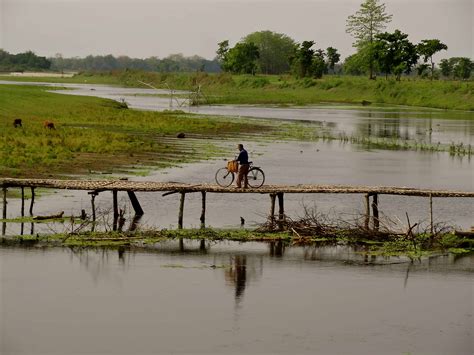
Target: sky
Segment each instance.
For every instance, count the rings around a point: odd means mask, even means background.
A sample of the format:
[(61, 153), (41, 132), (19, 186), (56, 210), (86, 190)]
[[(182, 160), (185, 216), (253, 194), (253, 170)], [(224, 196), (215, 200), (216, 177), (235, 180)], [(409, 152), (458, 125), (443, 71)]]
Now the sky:
[[(0, 48), (15, 53), (31, 50), (39, 55), (53, 56), (59, 53), (66, 57), (113, 54), (141, 58), (156, 56), (161, 58), (172, 54), (181, 53), (187, 56), (197, 55), (210, 59), (214, 58), (218, 42), (228, 39), (232, 45), (251, 32), (265, 30), (286, 34), (298, 42), (314, 39), (317, 48), (335, 47), (345, 57), (356, 52), (352, 46), (353, 38), (345, 32), (347, 17), (358, 10), (362, 0), (0, 0)], [(449, 46), (448, 52), (440, 53), (438, 58), (458, 56), (474, 57), (474, 0), (384, 0), (387, 12), (394, 16), (387, 28), (388, 32), (397, 29), (408, 34), (411, 41), (416, 43), (424, 39), (438, 38)]]

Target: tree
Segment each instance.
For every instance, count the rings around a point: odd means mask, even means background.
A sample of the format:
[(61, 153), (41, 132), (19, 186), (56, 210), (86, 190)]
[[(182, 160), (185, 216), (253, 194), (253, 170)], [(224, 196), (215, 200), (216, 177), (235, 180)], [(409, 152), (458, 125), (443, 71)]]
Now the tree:
[(474, 70), (474, 62), (470, 59), (465, 57), (461, 57), (459, 58), (453, 58), (455, 63), (453, 67), (453, 71), (454, 75), (455, 78), (464, 79), (469, 79), (471, 75), (472, 70)]
[(355, 14), (348, 17), (346, 27), (346, 32), (351, 34), (357, 41), (353, 45), (360, 50), (361, 48), (368, 47), (368, 52), (370, 55), (368, 56), (369, 76), (370, 79), (374, 79), (374, 58), (370, 51), (376, 35), (382, 32), (382, 30), (386, 28), (386, 24), (391, 21), (392, 15), (388, 15), (385, 11), (385, 4), (380, 4), (378, 0), (366, 0), (361, 5), (360, 9)]
[(396, 75), (397, 80), (400, 80), (402, 73), (410, 74), (412, 68), (417, 62), (419, 57), (415, 45), (408, 40), (408, 35), (398, 30), (396, 30), (392, 33), (387, 32), (376, 35), (374, 45), (374, 57), (381, 69), (387, 76), (392, 73)]
[(257, 64), (256, 62), (259, 57), (258, 49), (256, 45), (252, 43), (243, 43), (241, 42), (236, 44), (233, 48), (229, 49), (224, 58), (223, 66), (223, 70), (228, 71), (232, 73), (239, 74), (250, 74), (255, 75), (257, 68)]
[(326, 50), (327, 62), (327, 67), (334, 72), (335, 64), (339, 62), (340, 58), (340, 54), (338, 53), (336, 48), (330, 47), (329, 46)]
[(314, 41), (303, 41), (296, 49), (295, 53), (292, 59), (292, 67), (295, 74), (300, 78), (307, 77), (321, 78), (323, 74), (326, 70), (326, 63), (324, 59), (324, 53), (321, 49), (313, 50), (312, 48), (315, 43)]
[(420, 44), (419, 43), (417, 47), (419, 54), (423, 56), (424, 62), (427, 63), (429, 58), (431, 65), (431, 80), (433, 80), (434, 68), (435, 65), (433, 61), (433, 55), (442, 50), (446, 50), (449, 48), (443, 43), (437, 39), (430, 39), (428, 40), (422, 40)]
[(450, 60), (446, 59), (442, 59), (440, 63), (440, 67), (442, 75), (446, 77), (450, 77), (452, 75), (453, 71), (454, 63)]
[(290, 57), (293, 55), (296, 45), (295, 41), (287, 35), (273, 32), (271, 31), (262, 31), (249, 34), (243, 40), (243, 42), (248, 44), (252, 43), (258, 47), (259, 56), (257, 60), (258, 72), (265, 74), (280, 74), (288, 72), (290, 68)]

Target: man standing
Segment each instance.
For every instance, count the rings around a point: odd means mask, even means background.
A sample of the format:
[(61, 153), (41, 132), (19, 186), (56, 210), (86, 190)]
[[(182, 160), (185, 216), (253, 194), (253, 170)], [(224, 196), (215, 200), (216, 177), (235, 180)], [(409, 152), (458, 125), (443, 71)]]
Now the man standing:
[(244, 149), (243, 144), (238, 144), (238, 148), (240, 152), (236, 160), (239, 162), (239, 168), (237, 180), (236, 185), (237, 183), (237, 188), (241, 188), (242, 186), (242, 178), (244, 181), (244, 188), (248, 188), (248, 182), (247, 175), (249, 170), (249, 166), (248, 155), (247, 151)]

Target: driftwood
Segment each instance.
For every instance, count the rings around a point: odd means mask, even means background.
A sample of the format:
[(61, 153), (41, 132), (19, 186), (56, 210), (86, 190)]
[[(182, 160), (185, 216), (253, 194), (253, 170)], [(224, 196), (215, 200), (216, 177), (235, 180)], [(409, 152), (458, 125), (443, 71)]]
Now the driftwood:
[(60, 211), (62, 212), (53, 215), (49, 215), (39, 216), (41, 215), (35, 216), (34, 215), (33, 220), (42, 220), (55, 219), (62, 218), (64, 213), (64, 211)]

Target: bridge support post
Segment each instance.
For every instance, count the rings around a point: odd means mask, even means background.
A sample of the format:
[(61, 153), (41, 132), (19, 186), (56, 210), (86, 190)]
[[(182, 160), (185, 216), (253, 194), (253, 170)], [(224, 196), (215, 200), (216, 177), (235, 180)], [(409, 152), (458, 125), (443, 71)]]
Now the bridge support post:
[(379, 229), (379, 219), (378, 200), (378, 194), (374, 193), (373, 196), (372, 208), (373, 212), (373, 227), (375, 231), (378, 231)]
[(31, 187), (31, 199), (29, 211), (30, 216), (34, 215), (33, 214), (33, 209), (35, 197), (35, 188), (33, 187)]
[(275, 208), (276, 194), (272, 193), (270, 195), (271, 204), (270, 209), (270, 221), (272, 225), (272, 227), (275, 222)]
[(430, 231), (432, 237), (434, 233), (433, 218), (433, 201), (432, 194), (429, 195), (430, 213)]
[(370, 194), (365, 194), (365, 203), (366, 207), (365, 216), (364, 226), (367, 231), (369, 229), (370, 215)]
[[(3, 207), (2, 218), (5, 220), (7, 216), (7, 188), (5, 187), (3, 187)], [(6, 233), (6, 223), (4, 220), (2, 223), (2, 235), (5, 235)]]
[(186, 192), (181, 192), (179, 211), (178, 222), (178, 229), (182, 229), (183, 227), (184, 206)]
[(95, 203), (95, 199), (98, 194), (98, 192), (96, 191), (92, 191), (87, 193), (91, 195), (91, 200), (92, 218), (93, 222), (97, 221), (96, 220), (96, 214)]
[(202, 207), (200, 219), (201, 224), (201, 228), (205, 228), (205, 223), (206, 205), (206, 191), (201, 191), (202, 199)]
[(113, 196), (113, 214), (114, 220), (118, 218), (119, 214), (118, 207), (118, 192), (117, 190), (113, 190), (112, 192)]
[(142, 209), (137, 197), (134, 191), (127, 191), (127, 193), (132, 204), (132, 206), (135, 212), (135, 215), (142, 216), (144, 213), (143, 209)]
[(284, 209), (284, 193), (281, 192), (277, 193), (277, 194), (279, 206), (279, 216), (278, 214), (279, 228), (281, 229), (283, 228), (282, 223), (283, 223), (285, 218)]
[(5, 219), (6, 219), (7, 215), (7, 188), (5, 187), (3, 187), (3, 207), (2, 218)]

